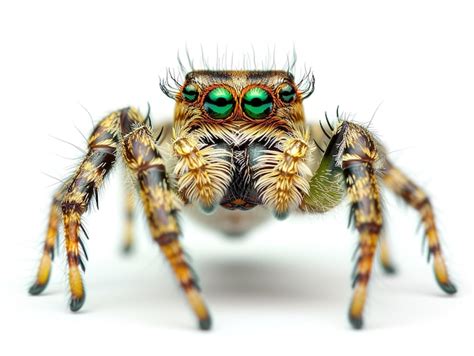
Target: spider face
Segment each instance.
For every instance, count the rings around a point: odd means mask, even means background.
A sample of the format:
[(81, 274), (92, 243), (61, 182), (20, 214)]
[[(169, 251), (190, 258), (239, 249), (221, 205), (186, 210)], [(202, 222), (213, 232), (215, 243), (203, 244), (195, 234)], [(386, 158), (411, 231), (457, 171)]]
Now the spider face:
[[(304, 123), (304, 117), (302, 105), (302, 93), (294, 81), (293, 75), (285, 71), (194, 71), (187, 74), (185, 81), (176, 97), (176, 106), (174, 126), (176, 131), (185, 132), (196, 137), (198, 145), (202, 148), (211, 147), (219, 149), (220, 158), (232, 164), (229, 170), (231, 178), (223, 188), (217, 203), (228, 209), (249, 209), (261, 203), (253, 183), (253, 167), (264, 150), (275, 149), (279, 139), (283, 135), (291, 134), (295, 127)], [(187, 200), (193, 200), (188, 192)]]
[[(175, 121), (195, 129), (204, 128), (209, 131), (209, 135), (215, 138), (220, 138), (231, 145), (242, 144), (242, 129), (252, 127), (256, 128), (272, 126), (281, 129), (287, 129), (290, 123), (300, 122), (304, 120), (301, 104), (302, 100), (300, 91), (294, 81), (293, 75), (284, 71), (194, 71), (187, 74), (185, 81), (176, 98), (177, 104), (175, 116)], [(218, 134), (219, 128), (226, 133)]]

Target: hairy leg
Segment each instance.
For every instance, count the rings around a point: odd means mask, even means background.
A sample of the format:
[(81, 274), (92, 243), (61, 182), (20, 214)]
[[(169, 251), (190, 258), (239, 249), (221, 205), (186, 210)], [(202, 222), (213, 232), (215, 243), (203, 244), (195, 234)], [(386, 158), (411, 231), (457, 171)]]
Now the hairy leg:
[(50, 278), (52, 261), (54, 260), (54, 250), (57, 243), (59, 226), (61, 217), (60, 205), (66, 191), (67, 183), (62, 185), (58, 191), (54, 194), (50, 209), (47, 231), (43, 247), (43, 253), (39, 265), (35, 281), (29, 289), (29, 293), (32, 295), (37, 295), (44, 291), (48, 283)]
[(434, 271), (437, 282), (443, 291), (449, 294), (454, 294), (457, 290), (454, 284), (450, 281), (445, 261), (442, 253), (432, 205), (426, 193), (390, 162), (386, 159), (383, 170), (383, 181), (395, 194), (399, 196), (409, 205), (418, 211), (421, 217), (429, 247), (428, 258), (433, 256), (434, 262)]
[(357, 329), (361, 328), (363, 324), (362, 316), (367, 294), (367, 287), (371, 273), (373, 261), (382, 226), (382, 211), (379, 186), (375, 168), (379, 159), (378, 152), (374, 141), (368, 131), (353, 123), (343, 122), (339, 127), (336, 135), (337, 145), (340, 149), (337, 159), (340, 163), (346, 183), (348, 196), (351, 202), (355, 226), (359, 233), (359, 254), (356, 264), (353, 285), (354, 289), (353, 296), (349, 311), (349, 319), (353, 327)]
[(80, 229), (85, 233), (81, 223), (81, 216), (87, 209), (93, 194), (97, 196), (97, 192), (105, 176), (109, 171), (114, 163), (117, 140), (118, 118), (117, 113), (112, 113), (98, 123), (88, 140), (88, 152), (73, 175), (57, 192), (54, 196), (50, 211), (47, 235), (45, 240), (43, 253), (38, 271), (36, 280), (29, 290), (29, 294), (36, 295), (42, 292), (45, 288), (49, 279), (54, 250), (58, 234), (58, 229), (61, 218), (63, 219), (68, 266), (68, 274), (71, 297), (70, 308), (73, 312), (79, 310), (85, 301), (85, 293), (79, 268), (86, 270), (81, 255), (88, 258), (80, 236)]
[(85, 268), (81, 255), (81, 246), (84, 254), (85, 254), (79, 233), (81, 226), (81, 218), (88, 208), (91, 199), (94, 193), (97, 199), (98, 190), (105, 176), (110, 170), (115, 162), (117, 145), (118, 119), (118, 114), (114, 112), (101, 121), (97, 126), (90, 137), (88, 143), (89, 150), (72, 179), (61, 205), (65, 235), (65, 239), (69, 272), (68, 274), (71, 294), (71, 298), (70, 307), (72, 311), (78, 311), (82, 306), (85, 299), (85, 293), (79, 266), (84, 272)]
[(101, 121), (94, 130), (88, 141), (88, 151), (76, 172), (73, 176), (61, 203), (68, 265), (69, 270), (68, 275), (71, 295), (70, 308), (74, 312), (81, 308), (85, 300), (85, 292), (79, 267), (84, 271), (85, 268), (80, 251), (87, 258), (80, 236), (81, 218), (88, 208), (92, 197), (96, 196), (105, 176), (111, 169), (115, 161), (117, 144), (118, 114), (112, 113)]
[[(338, 125), (334, 129), (326, 115), (326, 120), (327, 124), (325, 128), (321, 122), (309, 126), (314, 141), (317, 148), (315, 152), (315, 157), (319, 162), (318, 168), (314, 173), (310, 181), (310, 187), (308, 195), (305, 196), (303, 202), (300, 206), (301, 210), (316, 213), (320, 213), (328, 211), (340, 204), (346, 193), (346, 185), (340, 164), (334, 158), (340, 156), (340, 144), (341, 138), (335, 135)], [(393, 275), (396, 271), (391, 257), (388, 238), (383, 228), (379, 240), (379, 256), (380, 263), (385, 273)], [(353, 206), (351, 210), (349, 221), (351, 227), (354, 221)], [(340, 132), (339, 136), (343, 135)]]
[(122, 151), (125, 162), (137, 180), (141, 198), (152, 236), (169, 262), (199, 321), (200, 328), (206, 330), (211, 327), (211, 318), (203, 299), (200, 295), (196, 277), (184, 255), (179, 239), (180, 232), (177, 217), (177, 203), (168, 184), (164, 163), (152, 137), (150, 129), (145, 123), (143, 117), (134, 109), (121, 111), (120, 122), (123, 141)]

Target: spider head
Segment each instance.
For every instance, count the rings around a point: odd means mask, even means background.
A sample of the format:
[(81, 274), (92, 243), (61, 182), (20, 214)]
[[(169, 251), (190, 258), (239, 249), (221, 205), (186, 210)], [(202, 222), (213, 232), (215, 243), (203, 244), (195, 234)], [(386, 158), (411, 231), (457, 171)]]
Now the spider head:
[[(260, 204), (261, 198), (255, 187), (255, 172), (263, 154), (269, 150), (277, 151), (282, 149), (281, 144), (287, 137), (295, 135), (304, 124), (303, 99), (311, 94), (315, 78), (309, 73), (304, 81), (296, 83), (292, 74), (286, 71), (193, 71), (187, 74), (184, 81), (173, 96), (176, 102), (174, 119), (173, 150), (179, 159), (174, 171), (178, 177), (178, 189), (187, 200), (200, 200), (205, 211), (210, 211), (218, 204), (230, 209), (249, 209)], [(206, 181), (211, 181), (213, 186), (204, 187)], [(199, 176), (206, 169), (205, 177)], [(211, 193), (205, 194), (206, 188)]]
[(203, 70), (193, 71), (187, 74), (184, 82), (174, 96), (176, 101), (175, 124), (187, 128), (191, 131), (199, 130), (201, 135), (206, 137), (208, 141), (214, 142), (223, 140), (228, 144), (234, 146), (248, 140), (260, 139), (265, 136), (273, 129), (273, 133), (289, 131), (293, 125), (304, 122), (302, 102), (312, 92), (314, 80), (309, 74), (304, 81), (296, 83), (292, 74), (286, 71), (217, 71)]

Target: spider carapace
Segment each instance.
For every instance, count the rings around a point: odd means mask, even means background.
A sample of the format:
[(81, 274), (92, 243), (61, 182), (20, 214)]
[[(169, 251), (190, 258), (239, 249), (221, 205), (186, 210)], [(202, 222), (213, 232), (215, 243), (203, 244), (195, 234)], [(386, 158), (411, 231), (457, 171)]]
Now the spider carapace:
[[(382, 265), (387, 272), (393, 271), (383, 230), (383, 211), (381, 203), (381, 186), (385, 185), (420, 214), (434, 266), (435, 277), (441, 289), (452, 295), (457, 290), (450, 280), (441, 250), (432, 207), (429, 198), (418, 186), (390, 162), (382, 145), (367, 128), (337, 114), (337, 120), (308, 124), (304, 118), (303, 101), (313, 92), (314, 78), (310, 73), (297, 83), (290, 71), (220, 71), (202, 70), (189, 72), (182, 83), (174, 88), (162, 81), (162, 90), (176, 101), (173, 123), (153, 130), (148, 115), (143, 117), (137, 109), (127, 108), (113, 112), (97, 123), (88, 141), (88, 151), (77, 169), (55, 193), (52, 203), (42, 257), (36, 279), (29, 292), (34, 295), (41, 293), (48, 283), (59, 227), (63, 225), (67, 255), (71, 310), (76, 311), (82, 307), (85, 297), (82, 274), (86, 252), (80, 238), (87, 235), (80, 221), (116, 161), (121, 159), (133, 181), (144, 209), (151, 234), (168, 261), (198, 319), (200, 329), (211, 328), (210, 314), (202, 297), (193, 271), (183, 252), (179, 239), (180, 231), (177, 216), (182, 205), (198, 206), (206, 214), (228, 210), (228, 216), (259, 206), (271, 211), (276, 218), (283, 219), (291, 212), (324, 213), (349, 198), (351, 220), (359, 235), (358, 251), (353, 282), (353, 295), (349, 309), (349, 320), (354, 328), (362, 328), (362, 316), (374, 257), (378, 247)], [(128, 191), (126, 200), (125, 247), (131, 246), (134, 195)]]

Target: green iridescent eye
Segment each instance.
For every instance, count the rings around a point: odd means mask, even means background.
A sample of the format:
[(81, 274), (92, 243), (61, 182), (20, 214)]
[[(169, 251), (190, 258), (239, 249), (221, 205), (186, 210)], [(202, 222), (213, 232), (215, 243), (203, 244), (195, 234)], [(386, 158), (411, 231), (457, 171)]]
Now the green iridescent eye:
[(293, 102), (296, 98), (296, 94), (295, 90), (292, 86), (288, 84), (284, 84), (279, 91), (279, 97), (281, 101), (285, 103), (289, 103)]
[(259, 87), (253, 87), (244, 94), (242, 103), (243, 109), (246, 115), (253, 119), (261, 119), (267, 116), (271, 113), (273, 105), (272, 98), (268, 91)]
[(215, 119), (223, 119), (229, 116), (233, 112), (235, 105), (235, 100), (233, 96), (229, 90), (223, 87), (218, 87), (211, 90), (206, 96), (204, 100), (204, 108), (211, 117)]
[(198, 91), (196, 86), (192, 84), (190, 84), (183, 88), (182, 94), (185, 100), (189, 102), (192, 102), (196, 100), (198, 96)]

